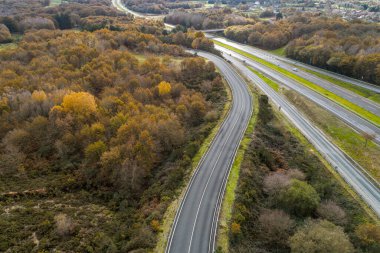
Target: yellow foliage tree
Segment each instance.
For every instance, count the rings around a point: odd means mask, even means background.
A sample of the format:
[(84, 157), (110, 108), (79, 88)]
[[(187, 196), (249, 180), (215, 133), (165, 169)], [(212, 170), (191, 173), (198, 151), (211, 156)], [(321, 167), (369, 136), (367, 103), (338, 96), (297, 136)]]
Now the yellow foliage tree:
[(241, 229), (240, 224), (233, 222), (231, 225), (231, 233), (235, 235), (238, 234), (242, 233), (241, 232)]
[(34, 101), (39, 102), (41, 103), (47, 99), (47, 96), (45, 92), (43, 91), (39, 91), (35, 90), (34, 92), (33, 90), (32, 96), (31, 96)]
[(86, 92), (74, 92), (64, 96), (62, 106), (67, 111), (82, 115), (88, 115), (96, 112), (97, 111), (97, 107), (94, 96)]
[(160, 230), (160, 225), (159, 221), (154, 219), (155, 220), (152, 220), (150, 224), (152, 229), (154, 230), (152, 231), (159, 232)]
[(160, 97), (161, 96), (163, 96), (170, 93), (171, 89), (171, 84), (165, 81), (161, 81), (158, 85), (158, 89)]

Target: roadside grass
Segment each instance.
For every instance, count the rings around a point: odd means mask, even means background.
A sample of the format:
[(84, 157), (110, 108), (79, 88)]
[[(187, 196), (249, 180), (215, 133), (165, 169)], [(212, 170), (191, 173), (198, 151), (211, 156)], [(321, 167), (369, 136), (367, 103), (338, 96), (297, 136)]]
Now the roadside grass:
[(260, 72), (251, 67), (248, 66), (248, 69), (254, 73), (262, 79), (273, 89), (277, 92), (281, 89), (280, 88), (279, 84), (275, 82), (271, 79), (266, 76)]
[(373, 123), (378, 126), (380, 126), (380, 117), (347, 100), (338, 96), (335, 94), (299, 76), (276, 65), (268, 62), (260, 58), (248, 53), (236, 48), (214, 40), (214, 43), (218, 45), (226, 48), (238, 53), (251, 59), (272, 69), (283, 74), (288, 77), (298, 82), (303, 85), (308, 87), (344, 107), (347, 109), (352, 111), (367, 120)]
[(219, 220), (217, 236), (217, 243), (216, 241), (217, 248), (221, 248), (223, 252), (229, 252), (229, 224), (232, 217), (233, 206), (235, 201), (236, 194), (236, 190), (239, 178), (240, 172), (240, 168), (246, 151), (251, 141), (253, 132), (257, 121), (258, 105), (258, 97), (254, 94), (257, 94), (251, 89), (253, 89), (252, 85), (249, 85), (253, 99), (253, 111), (246, 131), (241, 142), (236, 156), (230, 172), (226, 186), (225, 194), (223, 200)]
[(280, 56), (284, 56), (286, 55), (285, 50), (286, 50), (286, 46), (283, 46), (283, 47), (273, 50), (269, 50), (269, 52), (271, 52), (273, 54)]
[[(220, 117), (217, 123), (209, 135), (202, 144), (197, 153), (193, 158), (191, 167), (190, 172), (188, 176), (183, 182), (188, 182), (195, 171), (201, 159), (205, 154), (209, 148), (212, 142), (219, 130), (226, 117), (227, 116), (232, 104), (232, 94), (230, 89), (226, 81), (223, 81), (227, 92), (227, 99)], [(161, 227), (161, 231), (157, 236), (157, 243), (155, 249), (152, 251), (159, 253), (165, 252), (166, 245), (171, 228), (173, 222), (175, 218), (176, 212), (186, 191), (188, 183), (185, 183), (181, 189), (179, 190), (180, 194), (169, 206), (165, 212)]]
[(338, 118), (309, 100), (305, 97), (292, 90), (286, 90), (284, 93), (287, 98), (295, 105), (313, 122), (338, 146), (360, 165), (375, 179), (379, 182), (380, 180), (380, 146), (369, 140), (366, 146), (366, 139), (360, 134), (353, 130)]
[[(290, 102), (298, 108), (327, 135), (330, 140), (334, 143), (366, 170), (375, 180), (379, 181), (380, 179), (380, 155), (380, 146), (379, 146), (369, 140), (366, 146), (366, 141), (364, 137), (353, 130), (342, 121), (327, 111), (310, 101), (305, 97), (292, 90), (285, 90), (284, 94), (288, 98)], [(291, 131), (294, 136), (312, 152), (316, 154), (324, 165), (327, 170), (332, 173), (335, 178), (343, 187), (363, 208), (370, 217), (375, 221), (380, 222), (373, 211), (361, 198), (329, 163), (325, 159), (296, 127), (283, 115), (276, 110), (273, 110), (277, 117), (281, 118), (288, 130)]]
[(378, 94), (369, 90), (352, 84), (335, 78), (329, 76), (306, 68), (300, 67), (299, 68), (301, 69), (312, 74), (328, 81), (351, 91), (359, 95), (367, 98), (375, 102), (380, 103), (380, 94)]
[[(351, 197), (357, 201), (362, 208), (369, 217), (360, 217), (362, 220), (362, 222), (374, 222), (379, 225), (380, 221), (378, 217), (374, 212), (362, 199), (351, 187), (340, 175), (315, 148), (301, 132), (287, 119), (284, 115), (277, 111), (275, 111), (275, 115), (280, 119), (281, 119), (286, 128), (306, 147), (309, 151), (315, 154), (324, 165), (325, 169), (332, 174), (335, 179), (347, 192), (347, 197)], [(371, 218), (373, 220), (367, 220)]]

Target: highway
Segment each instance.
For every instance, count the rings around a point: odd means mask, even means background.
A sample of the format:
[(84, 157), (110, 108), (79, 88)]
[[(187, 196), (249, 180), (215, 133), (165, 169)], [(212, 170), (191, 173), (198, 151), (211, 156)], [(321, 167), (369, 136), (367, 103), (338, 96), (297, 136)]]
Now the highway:
[(206, 58), (213, 62), (224, 76), (230, 86), (232, 91), (233, 101), (232, 107), (209, 149), (200, 162), (197, 169), (190, 182), (187, 191), (177, 212), (169, 238), (166, 251), (167, 253), (214, 252), (214, 244), (219, 214), (219, 209), (223, 198), (226, 181), (237, 150), (250, 118), (252, 111), (252, 99), (245, 81), (222, 59), (212, 54), (199, 52), (198, 55)]
[[(223, 198), (227, 179), (238, 148), (252, 113), (252, 99), (249, 91), (244, 81), (226, 61), (214, 55), (207, 53), (198, 52), (198, 55), (206, 58), (214, 62), (224, 76), (231, 88), (233, 97), (233, 103), (231, 109), (206, 153), (202, 158), (192, 176), (177, 212), (169, 235), (165, 253), (213, 253), (220, 209)], [(306, 137), (336, 170), (353, 188), (374, 211), (380, 217), (380, 189), (368, 179), (355, 163), (326, 138), (324, 134), (310, 123), (305, 117), (254, 74), (236, 58), (225, 55), (232, 64), (255, 83), (276, 105), (282, 107), (282, 111)], [(122, 6), (122, 10), (126, 11), (126, 7)], [(114, 3), (121, 0), (113, 0)]]
[[(278, 56), (266, 51), (250, 46), (243, 44), (221, 37), (216, 36), (213, 34), (207, 34), (207, 37), (211, 38), (215, 40), (234, 47), (251, 54), (257, 56), (274, 64), (280, 64), (284, 68), (290, 71), (295, 67), (294, 65), (302, 67), (334, 78), (375, 92), (380, 94), (380, 86), (378, 86), (342, 75), (313, 66), (291, 59), (284, 57)], [(358, 95), (342, 88), (327, 81), (302, 70), (298, 70), (298, 74), (306, 79), (313, 78), (309, 81), (315, 82), (325, 88), (330, 88), (330, 86), (333, 86), (331, 91), (337, 94), (341, 94), (343, 98), (345, 96), (343, 92), (348, 92), (348, 98), (350, 98), (350, 94), (355, 96), (359, 96)], [(380, 110), (379, 105), (372, 101), (368, 100), (364, 98), (368, 102), (377, 105), (378, 110)]]
[(269, 76), (284, 85), (292, 89), (305, 96), (319, 105), (332, 113), (341, 119), (345, 122), (355, 130), (362, 133), (365, 132), (374, 135), (375, 137), (374, 141), (380, 144), (380, 128), (347, 109), (341, 106), (329, 99), (299, 83), (294, 80), (283, 75), (275, 71), (270, 68), (256, 62), (247, 57), (241, 55), (233, 51), (217, 45), (215, 45), (215, 48), (224, 53), (224, 56), (229, 55), (233, 56), (238, 59), (243, 60), (249, 65)]
[(224, 57), (232, 62), (232, 64), (243, 74), (254, 82), (272, 101), (277, 107), (281, 106), (281, 110), (287, 117), (302, 133), (345, 180), (362, 198), (375, 212), (380, 218), (380, 188), (369, 180), (365, 174), (358, 169), (358, 165), (356, 164), (336, 147), (333, 143), (329, 141), (322, 131), (315, 127), (293, 106), (289, 103), (261, 79), (247, 68), (241, 61), (231, 56), (227, 55)]

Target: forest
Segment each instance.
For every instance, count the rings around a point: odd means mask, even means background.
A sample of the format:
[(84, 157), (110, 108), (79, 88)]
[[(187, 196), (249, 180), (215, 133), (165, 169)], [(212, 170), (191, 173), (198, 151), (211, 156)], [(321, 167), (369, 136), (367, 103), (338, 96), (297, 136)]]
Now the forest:
[[(50, 1), (30, 0), (26, 2), (14, 0), (4, 0), (0, 2), (0, 22), (6, 26), (11, 33), (23, 33), (29, 30), (50, 29), (48, 30), (61, 29), (66, 29), (79, 28), (87, 30), (93, 30), (102, 28), (119, 29), (114, 23), (123, 23), (133, 20), (132, 16), (119, 12), (110, 6), (108, 0), (92, 0), (86, 1), (76, 0), (72, 0), (68, 3), (64, 3), (60, 5), (53, 6), (49, 6)], [(101, 21), (95, 22), (94, 19), (101, 19)]]
[(180, 11), (175, 11), (165, 16), (165, 22), (175, 25), (180, 25), (188, 28), (192, 27), (198, 29), (209, 29), (222, 28), (230, 26), (242, 25), (253, 24), (257, 21), (251, 17), (247, 17), (233, 12), (231, 8), (217, 8), (215, 9), (207, 9), (188, 12)]
[[(0, 251), (23, 252), (63, 251), (96, 252), (124, 252), (152, 249), (155, 245), (156, 238), (165, 209), (177, 195), (185, 177), (189, 172), (192, 159), (220, 116), (226, 97), (224, 85), (220, 76), (212, 63), (190, 55), (174, 43), (192, 47), (213, 49), (213, 44), (200, 33), (193, 30), (175, 30), (170, 33), (163, 31), (161, 22), (137, 20), (132, 22), (125, 16), (111, 18), (119, 28), (79, 30), (59, 30), (53, 14), (45, 16), (55, 25), (46, 29), (22, 29), (22, 37), (15, 48), (0, 49), (0, 208), (2, 217), (0, 223)], [(14, 22), (3, 22), (0, 29), (10, 31), (10, 23), (19, 28), (21, 16), (1, 19)], [(104, 16), (91, 16), (85, 17), (99, 22)], [(74, 6), (62, 5), (58, 8), (70, 9)]]
[(203, 5), (202, 3), (192, 2), (181, 0), (177, 1), (155, 0), (124, 0), (124, 4), (130, 9), (134, 11), (142, 13), (157, 14), (168, 14), (170, 10), (177, 9), (193, 9), (202, 7)]
[(276, 22), (261, 21), (251, 25), (228, 27), (225, 31), (225, 36), (236, 41), (265, 49), (275, 49), (286, 46), (286, 56), (297, 60), (323, 68), (342, 74), (367, 81), (375, 84), (380, 85), (380, 26), (376, 24), (359, 21), (348, 22), (338, 18), (331, 18), (315, 16), (311, 16), (307, 14), (298, 14)]
[(321, 162), (313, 150), (299, 140), (289, 128), (281, 117), (273, 112), (266, 96), (262, 95), (259, 100), (259, 113), (252, 140), (246, 153), (242, 164), (230, 227), (230, 252), (276, 252), (283, 253), (290, 252), (295, 253), (340, 252), (344, 253), (357, 252), (380, 252), (380, 228), (374, 220), (368, 216), (359, 204), (335, 179)]

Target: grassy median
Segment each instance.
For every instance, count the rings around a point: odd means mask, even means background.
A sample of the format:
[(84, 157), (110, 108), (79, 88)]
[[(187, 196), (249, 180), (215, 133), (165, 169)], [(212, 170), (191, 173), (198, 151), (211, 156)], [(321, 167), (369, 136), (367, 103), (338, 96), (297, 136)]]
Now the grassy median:
[(352, 84), (321, 73), (308, 69), (300, 67), (303, 70), (328, 81), (339, 86), (349, 90), (359, 95), (369, 99), (375, 102), (380, 103), (380, 94), (378, 94), (365, 88), (358, 86)]
[(214, 44), (221, 46), (238, 53), (251, 59), (272, 69), (283, 74), (284, 75), (317, 92), (342, 106), (351, 111), (357, 114), (367, 120), (379, 126), (380, 126), (380, 117), (345, 99), (307, 80), (297, 75), (278, 66), (246, 52), (236, 48), (214, 40)]

